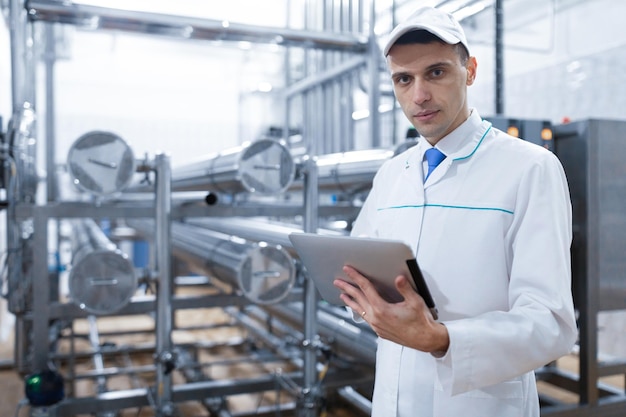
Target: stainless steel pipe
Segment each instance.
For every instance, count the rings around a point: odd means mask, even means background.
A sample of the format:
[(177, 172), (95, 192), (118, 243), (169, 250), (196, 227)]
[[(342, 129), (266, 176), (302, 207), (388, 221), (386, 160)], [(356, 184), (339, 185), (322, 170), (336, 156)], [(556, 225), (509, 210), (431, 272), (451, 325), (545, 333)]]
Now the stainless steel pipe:
[[(315, 158), (318, 174), (318, 186), (320, 190), (327, 191), (333, 191), (351, 193), (369, 190), (373, 179), (376, 173), (383, 163), (394, 156), (394, 151), (385, 149), (370, 149), (364, 150), (336, 153), (321, 155)], [(303, 182), (294, 182), (290, 188), (292, 190), (303, 188)]]
[[(172, 191), (209, 191), (228, 194), (234, 194), (244, 192), (251, 192), (268, 195), (281, 193), (291, 185), (295, 177), (296, 165), (289, 151), (281, 142), (271, 139), (263, 139), (248, 143), (204, 156), (198, 160), (177, 166), (172, 169), (172, 180), (171, 187)], [(128, 188), (129, 192), (151, 192), (154, 188), (144, 185), (138, 185)]]
[[(283, 247), (262, 242), (254, 243), (246, 240), (179, 222), (172, 222), (172, 247), (174, 254), (210, 275), (239, 289), (247, 299), (260, 304), (270, 304), (282, 301), (290, 292), (295, 282), (296, 272), (293, 259)], [(127, 219), (129, 225), (148, 237), (152, 236), (153, 223), (149, 220), (141, 220)]]
[[(210, 217), (205, 218), (190, 218), (185, 220), (185, 223), (202, 228), (208, 229), (225, 234), (237, 236), (248, 240), (269, 242), (280, 245), (288, 250), (292, 250), (292, 245), (289, 239), (289, 234), (294, 233), (303, 232), (302, 228), (296, 225), (271, 221), (264, 219), (256, 219), (237, 217), (220, 218)], [(344, 235), (344, 233), (326, 229), (318, 229), (317, 233), (328, 235)]]
[(155, 408), (155, 417), (168, 417), (174, 415), (174, 407), (172, 401), (173, 376), (171, 370), (175, 363), (172, 335), (173, 325), (172, 290), (171, 231), (171, 163), (168, 155), (159, 152), (154, 159), (154, 170), (157, 179), (155, 197), (155, 215), (154, 219), (156, 243), (156, 271), (158, 275), (156, 321), (156, 344), (155, 361), (157, 369)]
[(31, 20), (77, 25), (91, 29), (104, 29), (160, 35), (188, 39), (261, 42), (286, 46), (296, 46), (320, 49), (361, 52), (367, 49), (367, 38), (344, 32), (336, 33), (321, 31), (306, 31), (283, 28), (271, 28), (237, 23), (219, 20), (119, 9), (94, 6), (70, 1), (33, 0), (27, 1), (28, 15)]
[(69, 288), (71, 300), (81, 308), (93, 314), (107, 314), (112, 313), (127, 305), (137, 289), (137, 279), (134, 268), (127, 255), (121, 252), (106, 236), (99, 226), (91, 219), (73, 220), (72, 249), (72, 264), (69, 276)]
[(173, 191), (213, 191), (226, 193), (249, 192), (255, 192), (263, 194), (275, 194), (284, 191), (291, 183), (295, 175), (295, 164), (288, 149), (278, 141), (270, 139), (262, 139), (257, 141), (223, 151), (189, 164), (173, 169), (172, 186)]
[[(334, 307), (330, 309), (317, 309), (317, 327), (319, 335), (333, 342), (332, 346), (340, 354), (357, 358), (368, 365), (374, 365), (376, 356), (377, 336), (368, 328), (360, 327), (348, 317), (347, 313), (333, 312)], [(293, 303), (259, 307), (278, 319), (299, 330), (304, 330), (303, 316), (303, 303)]]
[(33, 204), (35, 203), (37, 188), (39, 180), (37, 172), (37, 117), (32, 103), (25, 102), (15, 108), (7, 128), (9, 150), (15, 164), (16, 172), (12, 173), (16, 181), (16, 191), (13, 196), (16, 200), (11, 203), (22, 202)]

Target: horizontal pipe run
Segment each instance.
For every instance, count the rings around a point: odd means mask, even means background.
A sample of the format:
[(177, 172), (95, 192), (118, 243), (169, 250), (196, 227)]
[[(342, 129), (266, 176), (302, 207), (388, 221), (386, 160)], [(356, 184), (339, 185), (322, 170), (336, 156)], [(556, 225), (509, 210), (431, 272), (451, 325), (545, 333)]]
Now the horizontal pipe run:
[[(317, 175), (318, 186), (319, 190), (343, 193), (353, 193), (365, 191), (369, 191), (374, 177), (379, 168), (388, 160), (394, 156), (394, 150), (388, 149), (370, 149), (320, 155), (316, 157)], [(298, 190), (304, 187), (303, 181), (294, 181), (289, 190)]]
[[(294, 180), (296, 171), (296, 165), (289, 150), (282, 142), (271, 139), (261, 139), (243, 145), (202, 156), (172, 169), (171, 190), (178, 192), (189, 192), (198, 191), (223, 193), (221, 194), (254, 193), (269, 195), (278, 194), (286, 190)], [(128, 188), (128, 192), (154, 192), (154, 186), (141, 183)]]
[(372, 404), (370, 400), (362, 395), (353, 388), (349, 386), (338, 389), (338, 394), (341, 398), (349, 403), (365, 415), (371, 415), (372, 408)]
[[(240, 289), (249, 300), (260, 304), (273, 303), (283, 300), (290, 292), (295, 282), (296, 272), (294, 261), (289, 253), (279, 246), (263, 243), (249, 242), (240, 238), (234, 238), (228, 235), (192, 226), (179, 222), (172, 222), (172, 245), (175, 255), (183, 259), (212, 276)], [(154, 233), (154, 223), (150, 220), (129, 220), (128, 225), (138, 230), (140, 234), (152, 237)]]
[[(209, 229), (218, 232), (240, 237), (248, 240), (259, 241), (263, 241), (280, 245), (285, 248), (289, 249), (293, 249), (293, 245), (289, 239), (289, 234), (294, 233), (303, 233), (302, 227), (297, 225), (264, 220), (237, 217), (223, 218), (216, 218), (209, 217), (205, 218), (190, 218), (185, 220), (185, 223), (201, 228)], [(335, 235), (340, 236), (346, 234), (341, 232), (327, 229), (318, 229), (318, 233), (326, 235)]]
[(100, 29), (143, 33), (151, 35), (160, 35), (184, 39), (193, 39), (237, 42), (243, 41), (310, 48), (351, 52), (364, 52), (368, 46), (367, 37), (354, 34), (296, 30), (287, 28), (271, 28), (212, 19), (110, 8), (81, 4), (75, 2), (44, 0), (32, 0), (27, 2), (28, 15), (30, 20), (67, 24), (71, 24), (93, 30)]
[[(334, 341), (333, 346), (337, 348), (339, 353), (359, 358), (368, 365), (374, 365), (375, 361), (377, 341), (377, 336), (371, 331), (363, 329), (348, 321), (344, 318), (318, 309), (318, 329), (320, 335)], [(303, 328), (303, 308), (302, 303), (291, 303), (288, 305), (285, 304), (261, 307), (265, 311), (299, 330)]]
[(287, 87), (283, 93), (284, 98), (292, 97), (310, 90), (322, 84), (335, 80), (339, 77), (346, 75), (365, 66), (366, 64), (366, 59), (361, 56), (357, 56), (326, 71), (320, 74), (306, 78)]

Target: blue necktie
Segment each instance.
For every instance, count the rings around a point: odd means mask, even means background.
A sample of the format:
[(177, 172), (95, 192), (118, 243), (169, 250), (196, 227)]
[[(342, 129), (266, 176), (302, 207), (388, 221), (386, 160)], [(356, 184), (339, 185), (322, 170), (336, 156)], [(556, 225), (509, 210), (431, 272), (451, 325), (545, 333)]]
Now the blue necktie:
[(447, 156), (434, 147), (426, 150), (425, 155), (427, 160), (428, 166), (428, 170), (427, 174), (424, 179), (425, 182), (432, 172)]

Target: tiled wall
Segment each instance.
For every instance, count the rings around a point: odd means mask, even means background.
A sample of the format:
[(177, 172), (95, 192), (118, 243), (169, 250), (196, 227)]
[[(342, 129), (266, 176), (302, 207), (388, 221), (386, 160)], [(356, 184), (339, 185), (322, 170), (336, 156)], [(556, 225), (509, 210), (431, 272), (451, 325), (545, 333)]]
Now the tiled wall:
[(616, 48), (512, 77), (507, 79), (506, 88), (507, 109), (518, 118), (539, 118), (560, 122), (566, 117), (572, 120), (580, 120), (591, 118), (626, 119), (626, 49), (626, 45)]

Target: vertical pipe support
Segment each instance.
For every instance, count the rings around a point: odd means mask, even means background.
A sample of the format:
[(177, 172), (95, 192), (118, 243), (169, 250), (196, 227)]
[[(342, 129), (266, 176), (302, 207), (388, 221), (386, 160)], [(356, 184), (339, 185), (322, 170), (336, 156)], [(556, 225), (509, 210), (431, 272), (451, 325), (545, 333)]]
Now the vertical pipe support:
[(20, 108), (25, 100), (25, 76), (26, 72), (25, 65), (25, 57), (26, 49), (25, 42), (26, 11), (24, 7), (24, 0), (10, 0), (9, 7), (9, 20), (11, 55), (11, 70), (12, 76), (11, 80), (12, 94), (12, 102), (13, 112)]
[(171, 261), (171, 168), (169, 155), (159, 154), (155, 158), (156, 184), (155, 210), (157, 265), (158, 280), (157, 288), (156, 337), (156, 347), (155, 358), (157, 370), (156, 403), (156, 413), (157, 417), (174, 415), (174, 407), (171, 400), (172, 392), (172, 372), (175, 362), (174, 354), (172, 350), (172, 305), (171, 294), (172, 290)]
[(370, 144), (372, 148), (377, 148), (381, 146), (380, 123), (380, 116), (379, 112), (380, 100), (380, 70), (379, 65), (381, 52), (378, 46), (375, 30), (376, 9), (374, 0), (371, 0), (370, 5), (368, 48), (368, 56), (369, 88), (369, 124)]
[[(579, 405), (597, 407), (600, 400), (600, 394), (598, 384), (600, 377), (598, 359), (599, 348), (598, 341), (598, 315), (600, 308), (600, 283), (602, 279), (600, 265), (600, 232), (602, 228), (600, 224), (600, 189), (593, 184), (599, 184), (600, 162), (598, 157), (599, 149), (598, 141), (594, 141), (587, 138), (588, 165), (587, 169), (586, 196), (587, 205), (586, 210), (586, 255), (587, 259), (584, 274), (584, 288), (583, 305), (579, 305), (579, 344), (580, 348), (579, 357)], [(588, 127), (588, 131), (597, 134), (598, 128), (592, 125), (595, 129)]]
[(56, 185), (55, 160), (55, 142), (55, 110), (54, 103), (55, 99), (54, 78), (54, 69), (56, 57), (54, 23), (45, 23), (45, 53), (44, 55), (45, 69), (45, 132), (46, 138), (45, 142), (46, 156), (46, 194), (48, 202), (53, 202), (57, 200), (58, 191)]
[[(304, 302), (304, 343), (303, 395), (304, 403), (300, 413), (301, 417), (317, 417), (317, 408), (319, 397), (318, 377), (316, 371), (316, 365), (317, 333), (318, 329), (317, 322), (317, 291), (311, 278), (305, 281)], [(303, 228), (305, 232), (316, 233), (318, 226), (318, 183), (316, 158), (307, 157), (304, 161), (305, 170), (304, 221)]]
[(10, 39), (11, 61), (11, 79), (12, 101), (13, 113), (22, 108), (25, 102), (30, 102), (34, 107), (35, 103), (36, 88), (35, 83), (36, 78), (34, 45), (33, 38), (34, 26), (28, 24), (26, 5), (24, 0), (9, 0), (9, 23)]
[[(7, 248), (13, 251), (13, 255), (9, 257), (8, 268), (9, 294), (9, 310), (13, 312), (23, 312), (27, 304), (24, 299), (25, 295), (22, 291), (15, 292), (12, 288), (21, 278), (22, 251), (20, 247), (21, 243), (17, 226), (15, 211), (15, 205), (20, 197), (18, 190), (17, 164), (16, 160), (10, 160), (11, 151), (7, 144), (6, 153), (4, 178), (7, 183), (7, 199), (9, 203), (6, 220), (7, 238)], [(27, 23), (23, 0), (9, 0), (9, 23), (11, 66), (11, 85), (12, 107), (11, 113), (14, 118), (23, 107), (25, 99), (26, 49), (26, 27)], [(11, 162), (15, 165), (10, 166)]]
[[(33, 277), (40, 277), (36, 285), (32, 282), (33, 300), (33, 331), (32, 335), (33, 357), (33, 367), (32, 372), (39, 372), (47, 369), (49, 349), (50, 343), (49, 339), (50, 295), (50, 281), (48, 273), (47, 256), (42, 255), (33, 257)], [(48, 242), (48, 216), (45, 210), (36, 208), (33, 211), (33, 228), (38, 232), (33, 234), (34, 253), (43, 254), (47, 254)]]
[(503, 65), (504, 61), (503, 54), (504, 56), (503, 45), (503, 9), (502, 0), (496, 0), (495, 3), (495, 113), (501, 116), (504, 112), (504, 101), (503, 97), (504, 93), (504, 72)]
[(99, 374), (96, 378), (96, 383), (97, 393), (100, 394), (107, 392), (107, 377), (101, 374), (104, 370), (104, 361), (102, 353), (100, 351), (100, 343), (99, 334), (97, 326), (97, 321), (95, 315), (88, 315), (89, 331), (89, 341), (94, 352), (93, 356), (94, 368)]

